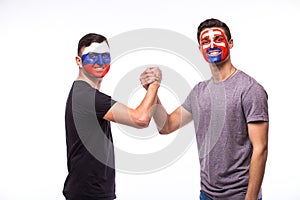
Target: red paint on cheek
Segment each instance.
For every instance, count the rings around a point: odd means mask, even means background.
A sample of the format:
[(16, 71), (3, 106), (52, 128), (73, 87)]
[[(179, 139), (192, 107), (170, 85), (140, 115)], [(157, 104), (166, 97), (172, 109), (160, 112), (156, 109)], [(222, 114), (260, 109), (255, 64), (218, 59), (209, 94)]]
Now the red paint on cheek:
[(104, 70), (101, 74), (102, 75), (100, 75), (102, 79), (108, 72), (110, 68), (110, 64), (107, 64), (106, 68)]
[[(201, 51), (204, 58), (208, 63), (209, 61), (208, 57), (206, 53), (207, 51), (210, 47), (210, 45), (207, 46), (207, 44), (203, 44), (203, 42), (207, 43), (208, 42), (210, 43), (211, 38), (207, 36), (203, 36), (209, 32), (209, 30), (207, 30), (203, 32), (202, 33), (199, 38), (201, 46)], [(205, 37), (205, 41), (204, 39)]]
[(104, 65), (105, 67), (103, 69), (99, 70), (100, 69), (95, 69), (94, 66), (96, 64), (86, 64), (88, 65), (84, 65), (83, 68), (91, 75), (98, 78), (103, 78), (108, 72), (110, 68), (110, 64), (106, 64)]
[(201, 46), (202, 54), (203, 56), (206, 61), (209, 62), (209, 61), (208, 57), (206, 53), (208, 49), (209, 48), (202, 48)]
[(221, 60), (224, 60), (228, 57), (229, 53), (229, 49), (228, 42), (226, 42), (225, 45), (226, 46), (221, 48), (220, 46), (221, 50), (222, 48), (222, 55)]

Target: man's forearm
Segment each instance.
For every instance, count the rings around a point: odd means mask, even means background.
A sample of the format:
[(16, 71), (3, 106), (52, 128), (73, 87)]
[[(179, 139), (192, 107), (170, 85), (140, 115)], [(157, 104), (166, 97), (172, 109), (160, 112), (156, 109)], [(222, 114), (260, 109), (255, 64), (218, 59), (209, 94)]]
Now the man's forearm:
[(245, 200), (257, 200), (262, 183), (264, 175), (267, 157), (267, 149), (268, 148), (257, 151), (254, 151), (251, 160), (249, 174), (249, 179), (248, 188)]
[(168, 114), (164, 107), (162, 105), (158, 97), (157, 99), (157, 104), (155, 108), (155, 113), (153, 115), (154, 120), (158, 130), (159, 130), (160, 133), (165, 131), (163, 130), (167, 128), (167, 126), (166, 128), (168, 118)]
[(154, 112), (154, 107), (157, 101), (157, 94), (160, 84), (157, 82), (154, 83), (150, 84), (147, 90), (147, 92), (144, 98), (141, 103), (136, 109), (136, 110), (139, 114), (139, 119), (141, 122), (142, 123), (149, 123), (152, 116)]

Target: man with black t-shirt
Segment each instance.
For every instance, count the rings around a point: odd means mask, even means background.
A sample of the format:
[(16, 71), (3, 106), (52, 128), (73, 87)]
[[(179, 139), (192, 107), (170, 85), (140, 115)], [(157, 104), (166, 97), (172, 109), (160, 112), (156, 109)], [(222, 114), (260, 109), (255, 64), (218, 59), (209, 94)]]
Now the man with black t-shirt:
[(108, 43), (105, 37), (98, 34), (90, 33), (81, 38), (78, 45), (78, 54), (76, 57), (76, 62), (79, 68), (79, 75), (77, 79), (73, 84), (68, 97), (66, 105), (65, 122), (66, 134), (68, 175), (65, 182), (63, 192), (64, 196), (69, 200), (111, 200), (116, 198), (115, 189), (114, 149), (111, 131), (110, 122), (111, 121), (138, 128), (143, 128), (148, 126), (152, 115), (151, 108), (157, 101), (157, 92), (160, 85), (161, 77), (161, 72), (159, 68), (153, 67), (147, 69), (151, 75), (147, 81), (151, 83), (144, 98), (140, 104), (136, 109), (132, 109), (121, 103), (114, 100), (109, 96), (99, 91), (101, 84), (103, 78), (109, 70), (111, 60)]

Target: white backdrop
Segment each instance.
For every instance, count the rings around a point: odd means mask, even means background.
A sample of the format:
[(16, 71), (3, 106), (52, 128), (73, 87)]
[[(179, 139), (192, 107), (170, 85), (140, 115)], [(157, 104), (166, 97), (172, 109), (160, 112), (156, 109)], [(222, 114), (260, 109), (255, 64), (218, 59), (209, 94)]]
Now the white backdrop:
[[(65, 103), (70, 87), (78, 72), (75, 59), (78, 40), (87, 33), (92, 32), (100, 33), (110, 38), (127, 31), (143, 28), (155, 28), (171, 30), (182, 34), (196, 42), (196, 30), (201, 21), (213, 17), (224, 21), (230, 27), (235, 46), (232, 50), (232, 61), (235, 66), (252, 76), (264, 86), (269, 95), (270, 126), (269, 155), (263, 187), (263, 199), (275, 200), (280, 199), (299, 200), (300, 178), (299, 144), (300, 132), (298, 127), (299, 119), (299, 77), (298, 48), (300, 44), (298, 37), (300, 12), (300, 2), (295, 0), (253, 1), (238, 4), (236, 0), (221, 1), (185, 0), (159, 0), (145, 1), (131, 0), (123, 1), (112, 0), (108, 1), (98, 0), (73, 1), (43, 0), (0, 0), (0, 48), (1, 68), (0, 89), (1, 93), (0, 104), (1, 119), (0, 134), (0, 200), (9, 200), (26, 199), (63, 200), (62, 191), (64, 180), (67, 174), (64, 123), (64, 113)], [(200, 182), (196, 143), (194, 142), (185, 154), (173, 164), (155, 173), (136, 175), (117, 172), (117, 195), (119, 200), (134, 200), (171, 199), (175, 200), (198, 199)], [(122, 74), (113, 66), (103, 83), (103, 91), (112, 94), (110, 85), (115, 83)], [(162, 89), (159, 96), (171, 96), (175, 103), (167, 106), (170, 111), (181, 103), (173, 96)], [(116, 145), (123, 145), (119, 137), (123, 133), (113, 126)], [(132, 65), (132, 59), (142, 58), (138, 61), (143, 64), (143, 57), (135, 56), (135, 58), (123, 60), (124, 65)], [(139, 148), (129, 150), (135, 152), (145, 151)], [(189, 73), (182, 76), (190, 77)], [(192, 79), (196, 84), (197, 80)]]

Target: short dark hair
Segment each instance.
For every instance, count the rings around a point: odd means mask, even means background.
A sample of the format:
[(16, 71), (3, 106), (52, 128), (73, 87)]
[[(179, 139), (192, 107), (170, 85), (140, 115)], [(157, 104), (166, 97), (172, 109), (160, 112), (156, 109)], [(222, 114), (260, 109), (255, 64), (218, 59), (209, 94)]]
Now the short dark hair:
[(208, 28), (217, 27), (223, 29), (227, 38), (228, 42), (231, 38), (231, 35), (229, 27), (223, 22), (217, 19), (211, 18), (212, 19), (207, 19), (201, 23), (200, 24), (198, 27), (197, 36), (198, 43), (200, 44), (200, 42), (199, 38), (200, 34), (204, 29)]
[(87, 47), (91, 45), (91, 43), (95, 42), (100, 43), (102, 43), (104, 40), (108, 44), (106, 37), (102, 36), (102, 35), (94, 33), (89, 33), (84, 36), (79, 40), (77, 52), (78, 56), (81, 56), (81, 50), (83, 47)]

